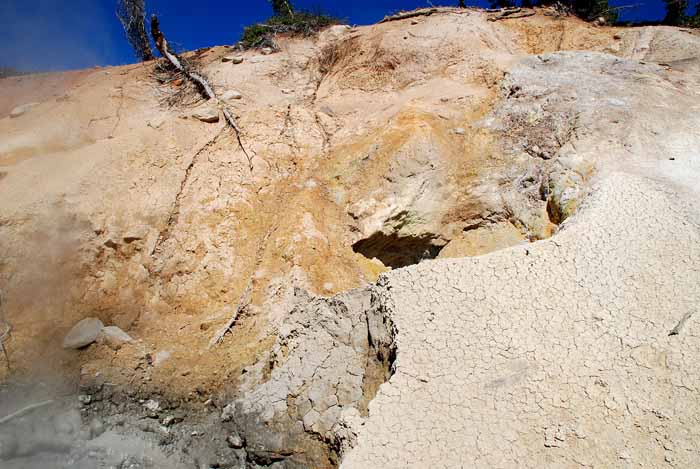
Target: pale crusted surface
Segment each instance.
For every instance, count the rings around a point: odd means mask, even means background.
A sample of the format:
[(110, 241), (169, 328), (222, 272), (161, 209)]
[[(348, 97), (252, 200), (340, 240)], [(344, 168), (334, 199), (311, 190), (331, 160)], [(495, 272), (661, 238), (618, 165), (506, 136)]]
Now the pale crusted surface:
[[(514, 152), (552, 151), (557, 169), (548, 177), (558, 179), (553, 195), (562, 206), (569, 197), (566, 178), (589, 177), (594, 166), (597, 174), (590, 195), (574, 194), (584, 207), (551, 239), (474, 258), (432, 261), (388, 273), (380, 280), (385, 304), (390, 306), (397, 333), (395, 373), (370, 404), (370, 418), (354, 427), (358, 443), (345, 456), (342, 468), (393, 467), (696, 467), (700, 462), (700, 405), (697, 373), (700, 336), (696, 315), (700, 298), (700, 190), (700, 136), (696, 133), (698, 100), (697, 83), (692, 76), (667, 73), (660, 68), (596, 53), (561, 53), (525, 59), (511, 71), (503, 86), (512, 90), (485, 123), (498, 130), (503, 121)], [(574, 130), (563, 138), (556, 134), (568, 125)]]
[(686, 313), (694, 313), (700, 300), (700, 229), (669, 190), (642, 178), (616, 173), (605, 179), (581, 215), (556, 238), (478, 258), (428, 262), (386, 275), (386, 293), (395, 304), (394, 320), (399, 332), (396, 373), (370, 405), (370, 418), (361, 431), (358, 446), (347, 456), (343, 467), (453, 467), (477, 465), (484, 467), (613, 466), (629, 464), (695, 466), (700, 462), (696, 441), (700, 436), (700, 411), (697, 394), (700, 383), (697, 373), (700, 338), (696, 319), (688, 321), (679, 336), (668, 334)]

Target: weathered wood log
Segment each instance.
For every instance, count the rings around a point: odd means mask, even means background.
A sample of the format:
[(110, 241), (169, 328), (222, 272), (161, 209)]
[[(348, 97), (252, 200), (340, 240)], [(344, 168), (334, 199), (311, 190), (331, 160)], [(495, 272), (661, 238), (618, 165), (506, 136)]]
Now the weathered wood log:
[(401, 12), (394, 15), (388, 16), (381, 20), (379, 23), (382, 23), (412, 18), (420, 16), (429, 16), (439, 11), (437, 8), (430, 8), (428, 9), (424, 9), (407, 12)]
[(487, 20), (492, 22), (500, 20), (522, 18), (536, 15), (536, 11), (522, 11), (520, 8), (512, 10), (507, 10), (503, 11), (500, 15), (487, 18)]

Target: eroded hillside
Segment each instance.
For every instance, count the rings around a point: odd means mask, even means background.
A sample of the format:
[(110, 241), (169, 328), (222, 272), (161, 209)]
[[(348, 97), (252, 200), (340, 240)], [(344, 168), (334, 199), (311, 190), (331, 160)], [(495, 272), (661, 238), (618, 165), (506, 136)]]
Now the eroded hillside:
[[(111, 459), (89, 452), (121, 443), (134, 464), (191, 465), (218, 467), (355, 467), (614, 465), (622, 462), (691, 467), (700, 460), (693, 443), (700, 428), (696, 379), (689, 371), (696, 362), (697, 328), (689, 320), (700, 297), (700, 214), (697, 210), (700, 163), (700, 36), (692, 31), (664, 27), (625, 28), (598, 27), (542, 9), (531, 17), (492, 21), (495, 15), (475, 10), (440, 9), (434, 14), (358, 28), (335, 26), (309, 39), (281, 38), (279, 53), (245, 52), (241, 64), (221, 59), (238, 53), (225, 46), (191, 53), (237, 116), (250, 162), (222, 120), (196, 118), (218, 112), (211, 104), (191, 101), (167, 105), (178, 84), (157, 84), (151, 64), (0, 80), (0, 279), (5, 317), (13, 327), (9, 350), (14, 374), (0, 409), (9, 411), (35, 394), (59, 399), (36, 381), (65, 381), (69, 396), (79, 383), (83, 425), (68, 402), (44, 417), (66, 430), (60, 445), (17, 422), (30, 443), (2, 453), (12, 465), (36, 464), (50, 448), (88, 466)], [(61, 348), (66, 331), (86, 316), (120, 328), (134, 339), (123, 344), (102, 340), (78, 351)], [(210, 342), (240, 309), (232, 330), (218, 346)], [(668, 335), (683, 317), (683, 333)], [(34, 389), (23, 399), (16, 389)]]

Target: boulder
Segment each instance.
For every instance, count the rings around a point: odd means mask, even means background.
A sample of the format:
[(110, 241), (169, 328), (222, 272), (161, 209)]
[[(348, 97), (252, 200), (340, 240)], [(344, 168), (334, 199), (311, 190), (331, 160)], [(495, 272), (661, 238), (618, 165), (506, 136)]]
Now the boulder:
[(63, 348), (70, 349), (78, 349), (86, 346), (96, 341), (103, 328), (103, 324), (99, 319), (93, 318), (86, 318), (77, 323), (69, 332), (65, 337), (63, 343)]

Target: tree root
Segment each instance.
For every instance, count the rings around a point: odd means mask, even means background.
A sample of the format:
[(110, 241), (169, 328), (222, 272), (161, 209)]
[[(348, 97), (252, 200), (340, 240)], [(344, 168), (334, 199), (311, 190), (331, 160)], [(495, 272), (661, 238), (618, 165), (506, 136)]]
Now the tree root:
[(184, 75), (188, 80), (194, 84), (202, 97), (208, 100), (213, 100), (217, 103), (222, 106), (224, 118), (229, 126), (234, 130), (239, 146), (248, 160), (249, 171), (253, 172), (253, 157), (249, 154), (242, 141), (241, 136), (241, 131), (237, 124), (233, 115), (230, 111), (216, 95), (208, 81), (200, 74), (188, 68), (180, 59), (177, 55), (170, 50), (168, 43), (159, 26), (159, 22), (156, 15), (152, 15), (151, 20), (151, 34), (158, 50), (163, 57), (174, 67)]

